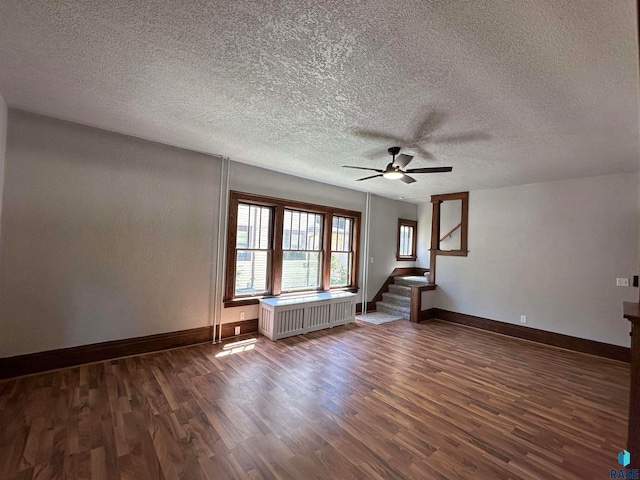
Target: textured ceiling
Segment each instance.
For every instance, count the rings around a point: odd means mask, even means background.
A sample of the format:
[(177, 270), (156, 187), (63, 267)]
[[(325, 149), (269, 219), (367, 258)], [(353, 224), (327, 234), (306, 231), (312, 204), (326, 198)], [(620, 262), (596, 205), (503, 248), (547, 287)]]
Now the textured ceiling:
[[(301, 0), (170, 1), (0, 0), (0, 93), (11, 106), (213, 154), (279, 171), (413, 202), (425, 201), (432, 194), (634, 171), (638, 169), (638, 53), (635, 2), (631, 0), (461, 0), (457, 1), (379, 0), (346, 2)], [(454, 172), (418, 176), (413, 186), (385, 178), (356, 183), (362, 172), (340, 168), (345, 164), (383, 168), (388, 159), (382, 152), (395, 141), (370, 139), (362, 131), (376, 131), (411, 142), (428, 117), (428, 139), (414, 144), (431, 152), (433, 159), (416, 158), (410, 167), (452, 165)], [(442, 141), (471, 132), (462, 143)]]

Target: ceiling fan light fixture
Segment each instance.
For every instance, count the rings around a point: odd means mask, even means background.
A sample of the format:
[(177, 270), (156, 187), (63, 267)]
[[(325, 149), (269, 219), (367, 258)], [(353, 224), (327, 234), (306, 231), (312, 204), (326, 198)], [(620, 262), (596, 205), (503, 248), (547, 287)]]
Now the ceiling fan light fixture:
[(403, 177), (404, 173), (398, 170), (389, 170), (391, 171), (387, 171), (383, 172), (383, 177), (389, 179), (399, 179)]

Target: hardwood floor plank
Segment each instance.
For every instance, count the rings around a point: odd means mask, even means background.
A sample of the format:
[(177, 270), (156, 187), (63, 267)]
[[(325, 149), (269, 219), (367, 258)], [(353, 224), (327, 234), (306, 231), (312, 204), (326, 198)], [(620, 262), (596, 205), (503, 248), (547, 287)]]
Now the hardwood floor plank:
[(400, 321), (377, 326), (359, 323), (274, 342), (258, 336), (250, 349), (231, 354), (220, 345), (206, 344), (102, 362), (26, 377), (0, 381), (0, 477), (4, 479), (118, 479), (122, 480), (225, 479), (452, 479), (456, 478), (524, 480), (558, 478), (567, 479), (608, 478), (609, 470), (617, 467), (616, 454), (626, 446), (629, 364), (536, 344), (435, 320), (421, 325)]

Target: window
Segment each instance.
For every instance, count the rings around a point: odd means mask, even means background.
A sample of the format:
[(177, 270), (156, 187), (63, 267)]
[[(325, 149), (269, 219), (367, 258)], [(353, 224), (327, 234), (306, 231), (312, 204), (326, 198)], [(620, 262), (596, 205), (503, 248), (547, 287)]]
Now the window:
[(398, 234), (397, 253), (396, 257), (398, 261), (415, 261), (417, 258), (417, 222), (415, 221), (403, 219), (398, 219)]
[(268, 273), (271, 254), (270, 241), (271, 219), (271, 209), (267, 207), (240, 203), (237, 212), (237, 228), (235, 264), (235, 296), (263, 294), (269, 290), (269, 278)]
[(353, 228), (353, 219), (341, 216), (333, 216), (332, 221), (331, 246), (331, 256), (330, 283), (331, 287), (351, 285), (351, 276), (353, 257), (353, 240), (352, 236)]
[(229, 306), (257, 302), (256, 297), (306, 291), (327, 291), (332, 288), (357, 289), (358, 268), (357, 261), (358, 234), (360, 219), (359, 212), (232, 191), (230, 195), (227, 240), (227, 261), (225, 279), (225, 304)]
[(449, 194), (435, 195), (431, 196), (433, 223), (432, 221), (431, 244), (431, 265), (434, 265), (435, 255), (454, 256), (468, 256), (468, 214), (469, 192), (458, 192)]
[(318, 289), (320, 285), (322, 264), (322, 236), (323, 216), (315, 213), (285, 209), (284, 214), (283, 236), (282, 287), (283, 292), (298, 290)]

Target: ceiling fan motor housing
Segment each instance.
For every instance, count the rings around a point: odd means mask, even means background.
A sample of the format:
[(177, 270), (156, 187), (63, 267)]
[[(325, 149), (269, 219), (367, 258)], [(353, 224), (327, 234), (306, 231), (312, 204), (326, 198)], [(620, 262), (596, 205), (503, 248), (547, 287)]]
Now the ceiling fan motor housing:
[(397, 155), (400, 151), (400, 147), (399, 146), (396, 146), (388, 148), (388, 153), (393, 156)]

